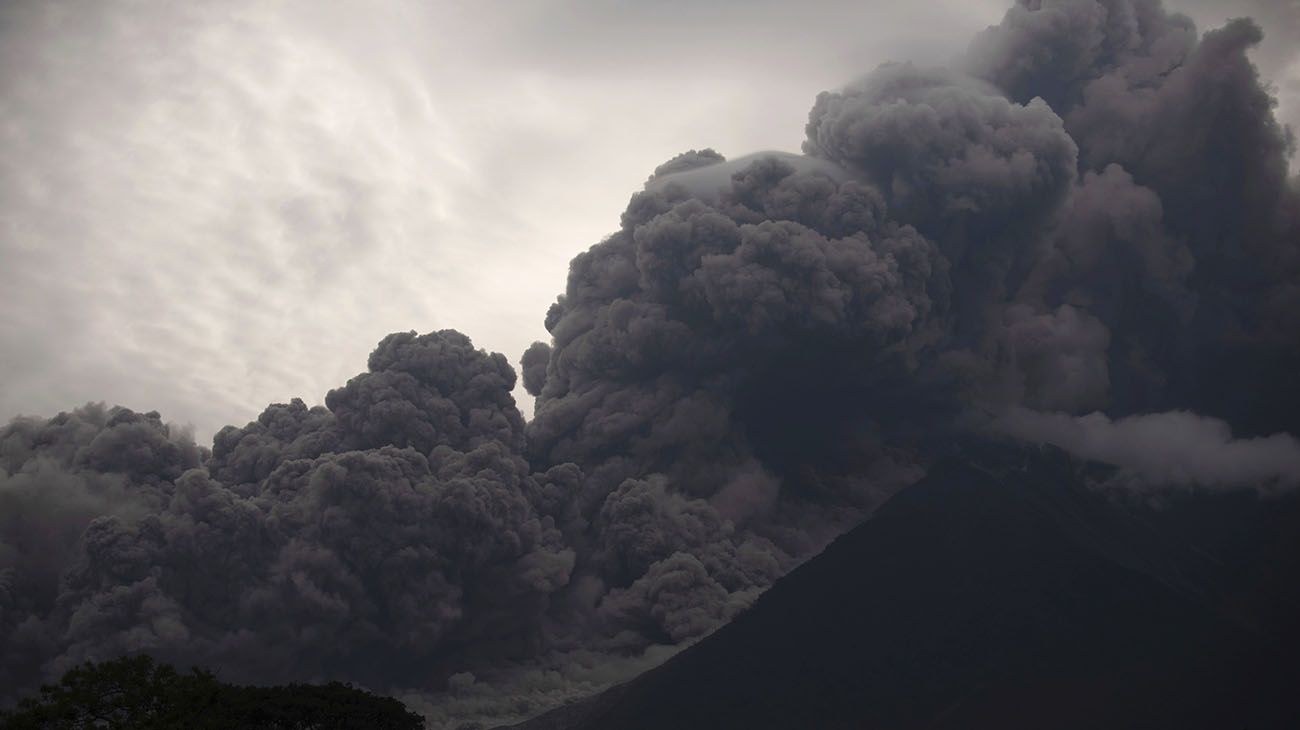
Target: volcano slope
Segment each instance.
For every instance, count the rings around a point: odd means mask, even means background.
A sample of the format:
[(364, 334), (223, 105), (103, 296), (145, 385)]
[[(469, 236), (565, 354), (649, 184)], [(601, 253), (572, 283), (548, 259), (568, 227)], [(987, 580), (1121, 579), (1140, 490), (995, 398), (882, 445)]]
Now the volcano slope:
[(1051, 447), (1029, 449), (987, 443), (955, 449), (926, 478), (896, 495), (871, 518), (777, 583), (747, 612), (661, 667), (606, 693), (516, 726), (528, 730), (711, 728), (1096, 728), (1100, 727), (1263, 728), (1300, 726), (1295, 620), (1300, 559), (1300, 502), (1294, 494), (1268, 497), (1252, 492), (1142, 496), (1088, 487), (1106, 474)]

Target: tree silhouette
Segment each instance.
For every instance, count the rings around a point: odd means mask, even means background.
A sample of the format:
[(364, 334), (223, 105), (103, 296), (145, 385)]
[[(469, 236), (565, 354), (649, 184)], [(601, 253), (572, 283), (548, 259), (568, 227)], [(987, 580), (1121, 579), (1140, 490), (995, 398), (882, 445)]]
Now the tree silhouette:
[(68, 671), (56, 685), (42, 686), (38, 696), (23, 699), (13, 711), (0, 714), (0, 730), (172, 730), (180, 727), (201, 730), (249, 729), (276, 730), (421, 730), (424, 721), (395, 699), (380, 696), (340, 683), (262, 687), (235, 686), (219, 682), (212, 673), (196, 668), (184, 674), (145, 655), (98, 663), (88, 663)]

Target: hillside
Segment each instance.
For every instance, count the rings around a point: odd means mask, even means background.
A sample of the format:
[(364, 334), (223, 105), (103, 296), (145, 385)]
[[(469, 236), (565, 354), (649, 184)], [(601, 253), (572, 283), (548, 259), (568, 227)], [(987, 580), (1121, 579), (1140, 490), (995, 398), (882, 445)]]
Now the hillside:
[(887, 503), (876, 515), (778, 583), (745, 614), (663, 666), (585, 703), (565, 707), (517, 727), (532, 730), (707, 728), (1095, 728), (1100, 727), (1259, 728), (1300, 726), (1295, 624), (1299, 513), (1295, 497), (1263, 499), (1253, 494), (1185, 496), (1152, 506), (1142, 499), (1106, 497), (1083, 486), (1079, 466), (1054, 449), (1024, 450), (985, 445), (949, 459)]

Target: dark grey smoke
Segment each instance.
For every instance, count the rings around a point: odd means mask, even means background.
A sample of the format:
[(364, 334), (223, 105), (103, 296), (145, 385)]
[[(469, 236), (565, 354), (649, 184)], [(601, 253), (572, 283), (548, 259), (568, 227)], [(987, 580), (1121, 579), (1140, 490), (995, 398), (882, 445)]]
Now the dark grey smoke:
[[(1110, 330), (1111, 406), (1120, 413), (1185, 407), (1223, 417), (1250, 434), (1296, 429), (1296, 367), (1300, 304), (1300, 196), (1296, 179), (1287, 179), (1288, 137), (1272, 116), (1273, 102), (1245, 53), (1261, 40), (1261, 29), (1248, 19), (1236, 20), (1198, 40), (1190, 20), (1164, 13), (1158, 2), (1027, 3), (1010, 11), (1003, 23), (978, 36), (970, 49), (973, 72), (1005, 88), (1011, 98), (1022, 102), (1036, 96), (1049, 100), (1080, 149), (1081, 184), (1098, 186), (1108, 177), (1129, 189), (1122, 195), (1094, 196), (1083, 204), (1092, 223), (1091, 246), (1106, 245), (1108, 267), (1077, 282), (1087, 271), (1070, 272), (1055, 298), (1084, 301)], [(1053, 253), (1058, 268), (1077, 250), (1084, 235), (1066, 218)]]
[[(1246, 54), (1261, 30), (1243, 19), (1198, 38), (1190, 23), (1151, 0), (1027, 0), (978, 37), (957, 69), (888, 64), (838, 91), (820, 94), (809, 117), (803, 155), (763, 153), (728, 162), (714, 150), (690, 151), (661, 165), (629, 203), (618, 230), (574, 259), (564, 292), (545, 315), (552, 342), (531, 345), (521, 359), (523, 386), (537, 401), (527, 425), (511, 399), (515, 370), (456, 332), (390, 334), (371, 355), (368, 370), (326, 396), (324, 407), (276, 403), (244, 428), (223, 428), (207, 455), (151, 415), (91, 407), (49, 420), (18, 420), (0, 432), (0, 644), (6, 693), (79, 660), (141, 650), (266, 681), (342, 678), (387, 687), (447, 690), (428, 712), (451, 726), (457, 716), (526, 714), (572, 694), (545, 684), (567, 660), (635, 669), (706, 633), (926, 469), (932, 454), (971, 427), (1060, 442), (1089, 457), (1158, 474), (1157, 481), (1254, 487), (1294, 484), (1294, 437), (1300, 426), (1300, 184), (1287, 177), (1288, 139)], [(568, 675), (592, 690), (618, 674), (595, 669)], [(1160, 465), (1196, 453), (1180, 473)]]
[(524, 353), (521, 360), (522, 379), (526, 392), (534, 396), (538, 395), (544, 387), (549, 363), (552, 353), (550, 345), (541, 341), (532, 343)]
[(103, 520), (147, 520), (166, 507), (175, 479), (200, 465), (205, 455), (188, 434), (163, 424), (158, 413), (137, 414), (127, 409), (92, 404), (47, 420), (19, 418), (0, 430), (0, 643), (0, 695), (6, 695), (42, 677), (42, 667), (63, 650), (65, 643), (54, 614), (63, 609), (66, 593), (62, 583), (83, 556), (92, 532), (87, 528)]
[(459, 333), (447, 331), (416, 337), (414, 333), (389, 335), (371, 356), (370, 370), (327, 395), (328, 408), (307, 409), (301, 402), (270, 406), (255, 423), (218, 433), (210, 459), (150, 415), (93, 406), (46, 421), (18, 420), (0, 434), (4, 461), (3, 566), (10, 574), (3, 613), (7, 691), (86, 659), (144, 650), (175, 661), (211, 664), (253, 681), (295, 677), (348, 677), (379, 684), (439, 670), (448, 657), (468, 650), (518, 652), (535, 642), (547, 596), (566, 584), (575, 558), (551, 519), (538, 513), (551, 478), (533, 479), (522, 456), (523, 422), (510, 397), (515, 375), (502, 356), (479, 352)]

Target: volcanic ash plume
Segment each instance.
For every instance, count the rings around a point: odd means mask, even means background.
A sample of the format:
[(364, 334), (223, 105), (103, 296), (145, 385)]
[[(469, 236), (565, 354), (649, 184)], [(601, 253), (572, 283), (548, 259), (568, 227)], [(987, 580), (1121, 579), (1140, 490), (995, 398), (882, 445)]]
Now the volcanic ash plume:
[(487, 356), (454, 331), (427, 335), (399, 334), (386, 338), (371, 357), (371, 369), (326, 397), (330, 408), (307, 409), (300, 401), (269, 407), (255, 423), (221, 431), (203, 468), (193, 443), (173, 438), (156, 416), (92, 407), (45, 422), (17, 421), (2, 432), (6, 474), (1, 493), (23, 519), (5, 522), (3, 557), (11, 574), (4, 615), (6, 658), (32, 657), (26, 666), (7, 665), (6, 687), (18, 687), (24, 670), (55, 672), (81, 660), (145, 650), (173, 661), (223, 666), (244, 680), (343, 676), (378, 684), (410, 674), (478, 639), (487, 644), (529, 643), (548, 595), (566, 583), (575, 558), (551, 520), (537, 513), (543, 490), (520, 455), (523, 423), (509, 395), (515, 374), (501, 356)]
[[(1027, 0), (974, 40), (960, 69), (889, 64), (814, 102), (802, 155), (763, 153), (729, 162), (712, 150), (689, 151), (660, 166), (630, 201), (617, 231), (573, 259), (566, 289), (544, 317), (552, 341), (530, 346), (521, 362), (524, 389), (537, 396), (535, 418), (525, 425), (510, 395), (517, 375), (501, 355), (484, 353), (455, 331), (385, 337), (363, 372), (311, 409), (300, 401), (273, 405), (248, 426), (221, 430), (209, 455), (150, 415), (92, 406), (48, 420), (20, 419), (0, 432), (1, 647), (7, 690), (86, 659), (144, 650), (176, 662), (208, 664), (249, 682), (341, 678), (383, 687), (449, 688), (428, 711), (450, 724), (455, 706), (481, 717), (512, 718), (571, 695), (547, 682), (568, 675), (591, 690), (618, 677), (596, 665), (638, 668), (726, 622), (771, 583), (924, 472), (932, 456), (973, 428), (1057, 442), (1081, 455), (1122, 465), (1129, 481), (1215, 488), (1295, 485), (1300, 405), (1300, 185), (1285, 172), (1291, 139), (1272, 117), (1272, 102), (1246, 55), (1262, 31), (1245, 19), (1203, 35), (1154, 0)], [(1174, 454), (1200, 454), (1198, 473), (1171, 473), (1158, 465)], [(568, 657), (591, 671), (559, 671)]]

